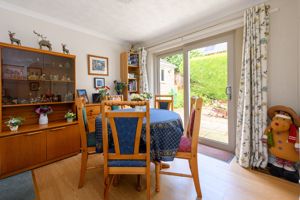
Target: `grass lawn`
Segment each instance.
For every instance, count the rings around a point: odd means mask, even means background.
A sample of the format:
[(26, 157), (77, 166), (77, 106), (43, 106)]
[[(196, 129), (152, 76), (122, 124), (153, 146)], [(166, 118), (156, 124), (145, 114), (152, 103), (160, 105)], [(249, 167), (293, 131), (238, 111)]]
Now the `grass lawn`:
[[(227, 53), (220, 53), (211, 55), (195, 57), (190, 60), (190, 67), (191, 65), (190, 74), (191, 96), (201, 96), (204, 100), (205, 104), (208, 104), (212, 102), (212, 100), (226, 100), (227, 98), (225, 93), (225, 89), (227, 85)], [(183, 90), (179, 90), (174, 94), (175, 102), (175, 108), (183, 107)], [(183, 73), (182, 67), (180, 67), (180, 72)]]

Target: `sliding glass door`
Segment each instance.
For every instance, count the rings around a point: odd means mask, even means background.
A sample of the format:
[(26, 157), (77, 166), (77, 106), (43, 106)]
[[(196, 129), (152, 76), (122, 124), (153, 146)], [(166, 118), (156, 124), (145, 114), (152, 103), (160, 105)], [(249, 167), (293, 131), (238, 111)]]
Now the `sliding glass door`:
[(198, 96), (202, 97), (204, 101), (199, 139), (199, 142), (214, 147), (230, 151), (234, 151), (235, 138), (234, 123), (234, 96), (232, 88), (234, 81), (233, 56), (233, 35), (228, 35), (210, 40), (185, 46), (180, 50), (176, 52), (171, 52), (167, 54), (163, 54), (158, 57), (157, 70), (158, 82), (158, 93), (163, 94), (173, 94), (175, 101), (175, 112), (179, 113), (184, 121), (188, 120), (189, 110), (190, 96)]
[(204, 101), (202, 110), (201, 123), (200, 138), (199, 142), (205, 144), (225, 150), (233, 151), (234, 147), (234, 134), (233, 125), (234, 123), (232, 114), (234, 113), (233, 109), (232, 88), (233, 82), (232, 53), (232, 41), (229, 37), (225, 37), (210, 41), (190, 47), (187, 51), (188, 56), (189, 78), (189, 82), (190, 96), (198, 96), (202, 97)]

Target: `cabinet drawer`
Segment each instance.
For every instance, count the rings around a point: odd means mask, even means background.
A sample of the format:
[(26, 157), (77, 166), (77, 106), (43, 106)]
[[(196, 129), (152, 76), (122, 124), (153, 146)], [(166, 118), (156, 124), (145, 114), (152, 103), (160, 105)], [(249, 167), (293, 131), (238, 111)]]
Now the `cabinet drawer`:
[(42, 162), (46, 161), (46, 131), (37, 131), (33, 132), (16, 136), (12, 136), (0, 138), (0, 175), (6, 174), (12, 172), (36, 165)]
[(86, 108), (87, 116), (97, 115), (101, 113), (100, 112), (101, 108), (100, 110), (100, 105), (96, 105), (98, 106), (87, 106)]
[(70, 125), (72, 126), (68, 126), (51, 129), (47, 131), (47, 159), (48, 161), (54, 159), (73, 153), (79, 152), (80, 150), (80, 136), (78, 128), (78, 125)]

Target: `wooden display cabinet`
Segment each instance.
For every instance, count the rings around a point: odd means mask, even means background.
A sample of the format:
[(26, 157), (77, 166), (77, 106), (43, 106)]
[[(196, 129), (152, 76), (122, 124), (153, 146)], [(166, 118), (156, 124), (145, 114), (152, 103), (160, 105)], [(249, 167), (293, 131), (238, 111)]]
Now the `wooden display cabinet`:
[[(75, 56), (32, 48), (2, 43), (0, 43), (0, 64), (1, 68), (0, 73), (1, 77), (0, 88), (0, 120), (1, 124), (0, 129), (0, 178), (4, 177), (58, 160), (80, 152), (80, 135), (77, 128), (78, 124), (76, 121), (68, 124), (64, 118), (65, 113), (69, 111), (75, 112)], [(38, 125), (39, 115), (35, 113), (35, 109), (42, 105), (47, 105), (52, 107), (54, 113), (48, 115), (49, 121), (49, 125)], [(5, 123), (11, 116), (17, 117), (21, 117), (25, 119), (23, 123), (16, 132), (11, 132)]]
[(121, 62), (120, 63), (121, 81), (126, 83), (128, 87), (125, 88), (123, 92), (124, 100), (128, 100), (130, 95), (134, 93), (140, 93), (140, 76), (141, 70), (139, 64), (139, 54), (137, 53), (123, 52), (120, 57)]

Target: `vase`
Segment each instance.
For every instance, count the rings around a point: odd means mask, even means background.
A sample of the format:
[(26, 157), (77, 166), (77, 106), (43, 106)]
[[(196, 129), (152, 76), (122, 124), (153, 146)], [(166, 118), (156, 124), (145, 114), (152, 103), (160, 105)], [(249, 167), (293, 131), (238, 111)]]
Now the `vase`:
[(47, 114), (40, 114), (39, 120), (39, 124), (41, 125), (48, 124), (48, 119)]
[(67, 118), (67, 122), (69, 123), (73, 122), (73, 118)]
[(18, 125), (16, 126), (9, 126), (10, 130), (13, 131), (17, 131), (18, 129)]

